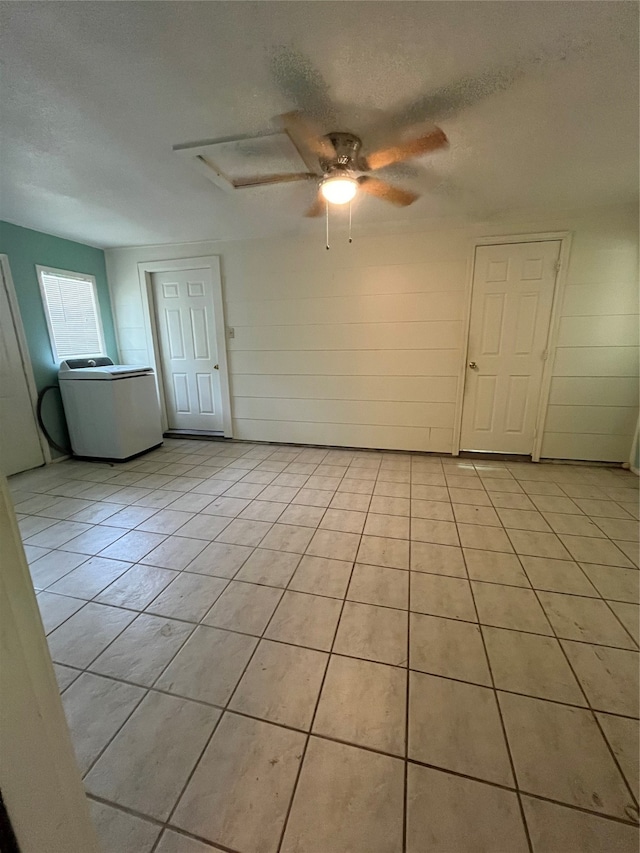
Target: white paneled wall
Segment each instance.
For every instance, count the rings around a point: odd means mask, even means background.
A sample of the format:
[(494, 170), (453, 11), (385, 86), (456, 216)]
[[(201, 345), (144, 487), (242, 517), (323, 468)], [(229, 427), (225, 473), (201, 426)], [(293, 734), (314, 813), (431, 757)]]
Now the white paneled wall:
[(628, 457), (638, 406), (637, 216), (633, 210), (616, 208), (584, 213), (526, 217), (476, 225), (450, 223), (436, 228), (426, 224), (399, 232), (394, 228), (357, 233), (350, 247), (343, 234), (334, 236), (331, 251), (324, 250), (321, 224), (313, 236), (222, 243), (216, 242), (107, 250), (107, 262), (122, 360), (154, 362), (148, 318), (144, 314), (137, 272), (137, 262), (216, 254), (221, 257), (226, 323), (236, 331), (228, 343), (235, 438), (451, 452), (465, 336), (464, 324), (474, 237), (569, 230), (574, 237), (555, 359), (542, 456), (623, 461)]

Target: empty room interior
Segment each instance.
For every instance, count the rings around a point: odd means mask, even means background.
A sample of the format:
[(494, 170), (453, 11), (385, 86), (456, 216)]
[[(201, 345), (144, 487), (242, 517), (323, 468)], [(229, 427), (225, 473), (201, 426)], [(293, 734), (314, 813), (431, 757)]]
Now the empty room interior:
[(4, 2), (0, 2), (0, 487), (0, 848), (7, 853), (637, 853), (639, 841), (639, 640), (638, 3), (632, 2), (447, 1), (189, 2)]

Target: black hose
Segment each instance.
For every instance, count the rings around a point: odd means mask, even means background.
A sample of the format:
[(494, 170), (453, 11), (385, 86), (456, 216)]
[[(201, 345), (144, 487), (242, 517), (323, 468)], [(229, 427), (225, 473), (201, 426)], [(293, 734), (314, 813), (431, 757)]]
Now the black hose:
[(42, 388), (39, 393), (37, 400), (36, 413), (38, 424), (49, 444), (52, 447), (60, 453), (64, 455), (73, 455), (71, 448), (65, 448), (58, 444), (50, 435), (43, 421), (42, 414), (42, 406), (44, 398), (47, 392), (51, 390), (61, 391), (58, 385), (49, 385)]

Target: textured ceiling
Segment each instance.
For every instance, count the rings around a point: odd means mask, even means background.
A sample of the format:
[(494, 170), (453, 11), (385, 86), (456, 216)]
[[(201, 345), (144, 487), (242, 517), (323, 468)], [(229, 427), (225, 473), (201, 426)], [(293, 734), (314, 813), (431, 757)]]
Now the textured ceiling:
[(101, 246), (112, 246), (301, 233), (322, 229), (322, 223), (301, 218), (314, 193), (313, 184), (293, 184), (225, 193), (171, 151), (174, 144), (263, 133), (273, 128), (274, 116), (298, 108), (314, 116), (325, 130), (348, 130), (361, 135), (366, 150), (392, 139), (403, 129), (436, 121), (448, 134), (451, 148), (378, 174), (423, 193), (412, 207), (399, 211), (371, 197), (357, 201), (357, 222), (490, 217), (512, 209), (589, 206), (631, 201), (638, 192), (638, 7), (636, 3), (602, 2), (338, 2), (2, 2), (1, 216), (9, 221)]

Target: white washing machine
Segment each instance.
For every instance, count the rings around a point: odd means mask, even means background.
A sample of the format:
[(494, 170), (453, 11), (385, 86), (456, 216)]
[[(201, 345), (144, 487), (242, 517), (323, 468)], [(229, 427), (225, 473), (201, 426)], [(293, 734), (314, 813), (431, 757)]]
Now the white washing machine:
[(75, 455), (90, 458), (123, 461), (160, 445), (163, 441), (160, 410), (154, 373), (150, 366), (114, 365), (110, 358), (99, 357), (91, 359), (70, 359), (61, 363), (58, 375), (61, 393), (72, 449)]

